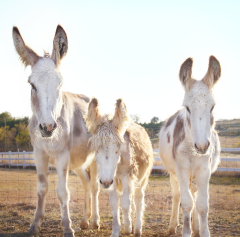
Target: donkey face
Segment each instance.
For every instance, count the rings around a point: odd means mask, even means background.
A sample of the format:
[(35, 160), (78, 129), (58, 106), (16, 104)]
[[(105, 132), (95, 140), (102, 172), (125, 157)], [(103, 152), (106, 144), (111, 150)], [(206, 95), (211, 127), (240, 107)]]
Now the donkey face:
[(25, 44), (17, 27), (13, 27), (13, 39), (16, 50), (19, 55), (21, 60), (25, 66), (31, 65), (32, 71), (28, 81), (32, 87), (31, 94), (31, 105), (33, 114), (35, 114), (38, 120), (38, 127), (43, 137), (51, 137), (54, 131), (57, 127), (57, 119), (60, 115), (61, 110), (62, 106), (62, 92), (61, 87), (63, 80), (60, 73), (58, 69), (61, 59), (66, 55), (68, 48), (68, 42), (66, 33), (60, 25), (58, 25), (55, 35), (53, 43), (53, 50), (51, 58), (47, 53), (44, 57), (38, 56), (34, 51)]
[(185, 95), (183, 105), (186, 109), (186, 113), (187, 127), (191, 135), (193, 143), (193, 146), (198, 153), (203, 154), (207, 152), (209, 147), (211, 143), (211, 134), (214, 128), (214, 119), (212, 113), (215, 105), (215, 101), (213, 96), (212, 89), (215, 84), (219, 79), (221, 75), (221, 67), (219, 62), (214, 56), (210, 56), (209, 61), (209, 67), (207, 73), (203, 79), (199, 81), (192, 79), (192, 68), (193, 60), (189, 57), (182, 65), (179, 74), (180, 80), (183, 85), (185, 89)]
[(101, 116), (99, 110), (98, 102), (96, 98), (93, 98), (89, 104), (88, 113), (86, 118), (87, 124), (89, 131), (94, 135), (90, 140), (91, 148), (95, 153), (96, 163), (97, 164), (99, 180), (103, 188), (109, 188), (113, 184), (117, 166), (120, 160), (120, 152), (121, 146), (123, 142), (123, 136), (125, 132), (128, 125), (129, 119), (126, 109), (125, 105), (121, 99), (117, 100), (115, 112), (114, 117), (111, 119), (109, 115)]
[(118, 164), (120, 160), (119, 151), (119, 144), (117, 144), (113, 142), (109, 142), (104, 145), (100, 146), (98, 150), (96, 151), (95, 155), (98, 172), (99, 180), (103, 188), (108, 188), (113, 184), (114, 178), (116, 172), (117, 164)]

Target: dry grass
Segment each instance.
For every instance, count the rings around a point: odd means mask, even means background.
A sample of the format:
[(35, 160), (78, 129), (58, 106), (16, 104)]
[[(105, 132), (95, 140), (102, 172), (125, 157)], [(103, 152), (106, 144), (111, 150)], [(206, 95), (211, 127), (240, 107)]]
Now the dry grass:
[(240, 147), (240, 136), (219, 136), (221, 147), (229, 148)]
[[(35, 170), (0, 169), (0, 178), (1, 182), (0, 189), (0, 236), (26, 236), (29, 229), (29, 224), (33, 218), (37, 202), (36, 198), (37, 176)], [(236, 176), (234, 177), (215, 176), (211, 178), (210, 189), (210, 203), (209, 224), (211, 236), (240, 236), (240, 178)], [(156, 176), (152, 175), (150, 179), (148, 188), (146, 194), (146, 209), (144, 217), (145, 223), (143, 229), (143, 236), (167, 236), (168, 225), (170, 220), (172, 196), (168, 175)], [(61, 217), (61, 213), (55, 191), (57, 186), (57, 175), (53, 172), (49, 172), (49, 192), (47, 197), (46, 214), (42, 227), (40, 236), (62, 236)], [(83, 230), (76, 234), (76, 236), (111, 236), (112, 217), (107, 192), (102, 191), (99, 198), (101, 219), (101, 231), (92, 230), (91, 227), (87, 230)], [(70, 210), (73, 227), (78, 227), (82, 216), (83, 201), (84, 195), (79, 179), (74, 175), (69, 175), (69, 188), (71, 193)], [(182, 216), (180, 213), (180, 225), (175, 236), (181, 236), (182, 226)], [(124, 236), (123, 230), (120, 236)]]

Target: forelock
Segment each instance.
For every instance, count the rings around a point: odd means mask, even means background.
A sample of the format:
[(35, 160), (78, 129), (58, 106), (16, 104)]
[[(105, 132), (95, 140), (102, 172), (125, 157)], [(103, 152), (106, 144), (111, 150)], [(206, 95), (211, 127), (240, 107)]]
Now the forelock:
[(212, 92), (213, 91), (209, 89), (206, 84), (201, 81), (196, 81), (196, 82), (192, 87), (185, 95), (183, 103), (183, 105), (189, 104), (196, 103), (203, 106), (207, 103), (212, 102), (214, 103), (214, 97)]
[(116, 127), (111, 123), (113, 122), (106, 119), (98, 128), (96, 133), (91, 137), (89, 141), (91, 150), (93, 151), (97, 151), (101, 146), (106, 146), (110, 144), (114, 144), (118, 146), (120, 148), (123, 142), (123, 137), (120, 136), (118, 132)]

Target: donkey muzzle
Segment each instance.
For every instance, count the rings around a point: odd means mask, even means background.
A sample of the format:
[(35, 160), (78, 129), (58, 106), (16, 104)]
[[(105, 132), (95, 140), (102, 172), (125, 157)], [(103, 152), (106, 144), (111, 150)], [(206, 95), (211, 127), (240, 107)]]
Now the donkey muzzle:
[(100, 182), (103, 188), (107, 189), (113, 184), (113, 180), (109, 181), (104, 181), (100, 180)]
[(199, 145), (201, 144), (199, 144), (195, 143), (194, 147), (195, 145), (195, 151), (196, 149), (197, 153), (202, 154), (206, 154), (206, 152), (207, 152), (210, 145), (210, 141), (206, 141), (208, 142), (204, 144)]
[(41, 124), (39, 124), (39, 129), (41, 133), (42, 137), (51, 137), (53, 133), (53, 131), (57, 128), (57, 124), (55, 121), (53, 125), (51, 124), (47, 124), (43, 123), (43, 125)]

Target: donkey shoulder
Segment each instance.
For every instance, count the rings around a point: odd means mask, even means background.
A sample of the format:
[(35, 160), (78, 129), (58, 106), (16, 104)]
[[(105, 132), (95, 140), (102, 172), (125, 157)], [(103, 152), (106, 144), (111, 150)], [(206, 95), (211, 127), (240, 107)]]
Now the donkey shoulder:
[(69, 92), (65, 92), (67, 91), (63, 92), (65, 97), (66, 98), (70, 100), (75, 100), (73, 101), (79, 100), (85, 102), (87, 104), (89, 103), (90, 99), (90, 98), (82, 94), (77, 94)]

